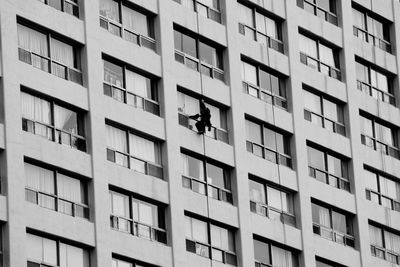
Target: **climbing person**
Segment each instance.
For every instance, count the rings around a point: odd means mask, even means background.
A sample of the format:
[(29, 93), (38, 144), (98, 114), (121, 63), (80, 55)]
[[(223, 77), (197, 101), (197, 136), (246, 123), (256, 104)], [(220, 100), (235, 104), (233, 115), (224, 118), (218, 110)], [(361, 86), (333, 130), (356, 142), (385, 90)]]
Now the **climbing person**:
[[(211, 130), (212, 125), (210, 120), (211, 118), (211, 113), (209, 109), (209, 108), (206, 107), (204, 99), (201, 99), (200, 102), (200, 113), (188, 117), (197, 121), (195, 125), (199, 134), (204, 134), (205, 132), (205, 128), (208, 127), (208, 131), (212, 131)], [(200, 120), (197, 119), (201, 118), (200, 119)]]

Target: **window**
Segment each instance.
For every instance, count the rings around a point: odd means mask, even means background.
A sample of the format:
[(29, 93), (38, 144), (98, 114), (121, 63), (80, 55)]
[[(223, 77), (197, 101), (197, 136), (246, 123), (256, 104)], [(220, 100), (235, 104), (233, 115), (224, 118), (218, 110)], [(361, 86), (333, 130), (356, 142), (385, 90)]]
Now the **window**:
[(373, 97), (382, 101), (390, 104), (395, 105), (395, 99), (391, 82), (392, 80), (388, 75), (371, 67), (356, 61), (356, 68), (357, 88), (367, 94)]
[[(200, 113), (200, 102), (198, 99), (178, 91), (178, 110), (179, 124), (193, 130), (196, 130), (195, 125), (197, 120), (189, 118), (189, 116), (195, 115)], [(206, 130), (205, 134), (212, 138), (229, 144), (229, 135), (227, 127), (227, 118), (226, 109), (220, 108), (210, 104), (206, 103), (207, 108), (209, 108), (211, 115), (211, 125), (212, 123), (211, 131)]]
[(250, 179), (249, 182), (250, 208), (252, 212), (265, 216), (271, 219), (279, 220), (286, 224), (296, 226), (296, 219), (294, 215), (294, 208), (293, 195), (288, 192), (258, 181)]
[(79, 18), (79, 9), (78, 0), (38, 0), (45, 4), (64, 12), (68, 13), (75, 16), (75, 17)]
[(389, 125), (373, 117), (360, 114), (361, 141), (365, 145), (377, 151), (395, 158), (400, 159), (400, 155), (398, 147), (397, 132), (397, 128)]
[(338, 25), (338, 19), (336, 9), (336, 0), (297, 0), (297, 5), (307, 11), (335, 25)]
[(106, 125), (107, 145), (107, 159), (120, 165), (154, 177), (163, 178), (163, 170), (161, 164), (161, 149), (159, 143), (137, 135), (129, 131), (120, 129), (110, 125)]
[(107, 60), (103, 60), (104, 68), (104, 80), (103, 84), (104, 94), (113, 98), (118, 101), (146, 111), (158, 116), (160, 115), (160, 111), (157, 92), (156, 84), (155, 80), (130, 69), (129, 67), (123, 64), (116, 64)]
[(221, 23), (221, 18), (220, 1), (218, 0), (174, 0), (174, 1), (179, 3), (188, 8), (207, 18), (211, 19), (219, 23)]
[(242, 61), (242, 81), (243, 91), (248, 94), (252, 96), (256, 97), (266, 102), (277, 106), (286, 109), (287, 105), (285, 83), (282, 77), (274, 74), (268, 70), (252, 64)]
[(312, 202), (312, 209), (313, 231), (316, 234), (322, 237), (344, 245), (354, 247), (355, 245), (355, 239), (353, 234), (352, 219), (349, 214), (348, 216), (342, 212), (329, 207), (323, 206)]
[(318, 149), (308, 145), (307, 147), (309, 171), (309, 175), (317, 180), (330, 185), (337, 188), (345, 190), (350, 192), (350, 183), (348, 179), (348, 165), (347, 160), (339, 156), (337, 156), (329, 152)]
[(204, 159), (200, 159), (181, 153), (182, 163), (182, 186), (200, 194), (206, 195), (218, 200), (230, 203), (232, 204), (231, 180), (230, 175), (230, 171), (225, 167), (221, 167), (209, 162)]
[(30, 94), (25, 92), (21, 92), (22, 130), (41, 136), (57, 143), (66, 145), (84, 152), (86, 151), (86, 144), (84, 128), (84, 120), (82, 112), (78, 112), (64, 107), (54, 102)]
[(224, 81), (223, 61), (222, 56), (222, 49), (212, 45), (208, 43), (188, 35), (180, 31), (181, 30), (174, 29), (175, 56), (175, 60), (188, 66), (188, 67), (200, 72), (210, 77), (218, 79)]
[(292, 160), (290, 154), (290, 140), (289, 136), (276, 131), (267, 127), (262, 124), (254, 122), (250, 120), (246, 119), (246, 144), (247, 150), (255, 155), (277, 164), (281, 164), (285, 166), (292, 167)]
[(233, 231), (206, 221), (200, 220), (189, 216), (185, 216), (185, 226), (186, 246), (186, 250), (188, 251), (207, 258), (227, 264), (233, 265), (237, 266), (237, 259), (235, 251), (235, 239)]
[(284, 46), (282, 41), (281, 26), (279, 22), (272, 18), (261, 13), (257, 10), (253, 8), (250, 8), (242, 4), (238, 3), (240, 12), (239, 19), (239, 33), (244, 35), (251, 40), (256, 41), (269, 47), (281, 53), (284, 53)]
[(36, 204), (42, 207), (57, 211), (64, 214), (77, 217), (89, 219), (89, 211), (88, 200), (87, 183), (73, 177), (61, 173), (56, 170), (53, 170), (41, 167), (26, 162), (24, 163), (25, 179), (25, 193), (26, 201)]
[(157, 266), (141, 262), (140, 262), (136, 260), (122, 260), (118, 258), (113, 255), (111, 267), (157, 267)]
[(292, 252), (286, 249), (281, 248), (268, 242), (264, 242), (257, 239), (253, 239), (255, 265), (255, 267), (263, 267), (270, 266), (283, 267), (287, 266), (294, 267), (298, 266), (297, 262), (296, 257)]
[(21, 24), (18, 24), (18, 46), (19, 60), (20, 60), (42, 70), (53, 74), (61, 78), (72, 81), (76, 83), (82, 84), (82, 73), (80, 68), (79, 50), (77, 46), (64, 42), (50, 34), (41, 32)]
[(344, 136), (346, 135), (346, 130), (344, 124), (344, 110), (343, 106), (336, 103), (332, 101), (324, 96), (315, 94), (303, 89), (304, 99), (304, 118), (309, 121), (333, 132), (338, 133)]
[(27, 240), (26, 244), (27, 252), (27, 266), (30, 267), (50, 266), (71, 267), (90, 267), (89, 251), (85, 249), (67, 244), (58, 240), (43, 237), (28, 233), (26, 234)]
[(300, 61), (304, 64), (324, 74), (336, 79), (341, 80), (341, 76), (339, 60), (339, 53), (334, 49), (322, 43), (318, 40), (315, 40), (300, 33), (300, 42), (299, 46), (300, 50)]
[(319, 257), (316, 257), (316, 267), (347, 267), (327, 260)]
[(365, 181), (366, 189), (366, 195), (367, 199), (372, 201), (378, 204), (393, 210), (400, 212), (400, 183), (393, 180), (379, 173), (379, 172), (364, 168)]
[(129, 233), (135, 236), (146, 239), (163, 243), (167, 243), (164, 216), (164, 209), (162, 206), (125, 194), (110, 190), (110, 195), (111, 213), (110, 218), (111, 228), (123, 232)]
[(375, 46), (376, 46), (385, 51), (391, 53), (390, 35), (389, 31), (390, 25), (382, 19), (378, 19), (373, 17), (369, 13), (353, 8), (353, 16), (354, 22), (353, 31), (355, 36), (361, 39), (366, 42), (370, 43)]
[(377, 257), (398, 265), (400, 264), (400, 235), (396, 234), (389, 230), (385, 228), (369, 224), (369, 228), (370, 242), (372, 256)]
[(135, 9), (130, 6), (126, 5), (127, 1), (104, 0), (100, 0), (100, 26), (113, 34), (123, 38), (128, 41), (133, 43), (150, 49), (154, 51), (156, 50), (156, 42), (154, 38), (153, 19), (150, 15), (146, 14)]

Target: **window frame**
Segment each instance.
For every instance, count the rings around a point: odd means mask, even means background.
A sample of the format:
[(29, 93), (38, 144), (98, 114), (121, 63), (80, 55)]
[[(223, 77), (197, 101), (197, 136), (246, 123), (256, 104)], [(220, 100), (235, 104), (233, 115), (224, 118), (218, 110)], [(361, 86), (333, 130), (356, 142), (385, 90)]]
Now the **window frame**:
[[(122, 193), (118, 189), (114, 188), (109, 188), (109, 199), (111, 207), (110, 212), (110, 225), (111, 229), (121, 232), (127, 233), (132, 235), (138, 237), (162, 243), (167, 244), (167, 234), (165, 222), (165, 208), (159, 203), (151, 202), (133, 193), (129, 192)], [(133, 220), (133, 204), (132, 204), (134, 200), (146, 203), (157, 207), (157, 213), (158, 227), (141, 222)], [(128, 209), (129, 217), (125, 217), (113, 214), (113, 208), (112, 195), (115, 194), (120, 195), (128, 199)], [(148, 237), (140, 233), (144, 229), (148, 230), (149, 235)], [(127, 230), (120, 227), (121, 224), (127, 226)]]
[[(383, 244), (383, 248), (376, 245), (374, 245), (370, 243), (371, 254), (372, 256), (383, 259), (392, 263), (394, 263), (398, 265), (400, 264), (400, 254), (393, 251), (387, 249), (385, 234), (385, 232), (399, 236), (400, 236), (398, 233), (394, 233), (393, 231), (390, 231), (385, 227), (374, 224), (369, 223), (369, 227), (373, 227), (377, 228), (381, 231), (381, 235)], [(387, 258), (394, 257), (395, 261), (396, 262), (394, 262)], [(370, 238), (370, 242), (371, 242), (371, 236)]]
[[(160, 117), (160, 104), (158, 100), (158, 89), (157, 82), (154, 77), (144, 74), (140, 71), (122, 62), (118, 62), (103, 56), (103, 73), (105, 72), (105, 62), (107, 62), (122, 68), (122, 73), (123, 77), (122, 86), (118, 86), (109, 82), (105, 81), (103, 74), (103, 78), (103, 94), (112, 98), (122, 103), (138, 108), (155, 115)], [(151, 93), (154, 98), (146, 98), (129, 91), (126, 87), (126, 71), (130, 71), (145, 78), (150, 80)], [(130, 98), (132, 97), (133, 103), (129, 103)]]
[(187, 1), (191, 3), (192, 3), (193, 9), (193, 11), (204, 16), (204, 15), (206, 15), (201, 12), (198, 11), (201, 9), (199, 8), (204, 8), (206, 10), (207, 16), (205, 16), (205, 17), (214, 21), (218, 23), (222, 24), (222, 12), (220, 8), (220, 0), (216, 0), (218, 8), (217, 9), (214, 7), (208, 6), (204, 4), (197, 0), (173, 0), (176, 2), (182, 5), (182, 1)]
[[(327, 10), (324, 8), (318, 5), (316, 0), (297, 0), (297, 5), (301, 8), (302, 8), (308, 12), (313, 14), (316, 16), (322, 18), (319, 16), (320, 12), (324, 15), (323, 19), (328, 22), (336, 26), (338, 26), (338, 17), (336, 9), (337, 9), (336, 2), (333, 0), (329, 0), (330, 4), (334, 7), (334, 10)], [(309, 12), (309, 10), (304, 7), (305, 3), (315, 10), (312, 11), (314, 12)]]
[[(265, 240), (261, 237), (257, 237), (253, 235), (253, 241), (254, 259), (255, 267), (273, 267), (277, 266), (278, 267), (282, 267), (277, 265), (276, 265), (274, 261), (273, 248), (282, 249), (280, 250), (285, 250), (286, 253), (290, 253), (290, 254), (292, 258), (292, 265), (290, 266), (298, 266), (293, 260), (295, 256), (295, 253), (291, 250), (285, 248), (282, 245), (275, 242), (269, 240)], [(269, 263), (259, 261), (255, 259), (256, 254), (255, 256), (256, 249), (255, 251), (254, 241), (256, 241), (268, 246), (268, 257), (270, 261)]]
[(74, 16), (77, 18), (79, 18), (79, 6), (77, 0), (59, 0), (61, 4), (61, 9), (60, 9), (53, 5), (51, 0), (38, 0), (45, 4), (54, 8), (62, 12), (64, 12)]

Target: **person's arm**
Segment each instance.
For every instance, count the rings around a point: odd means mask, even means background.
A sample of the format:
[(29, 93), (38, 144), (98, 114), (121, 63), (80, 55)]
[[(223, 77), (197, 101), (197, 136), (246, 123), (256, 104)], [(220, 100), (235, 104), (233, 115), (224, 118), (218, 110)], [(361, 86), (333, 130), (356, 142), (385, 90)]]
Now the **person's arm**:
[(200, 114), (197, 114), (189, 116), (190, 120), (191, 119), (197, 120), (200, 116)]

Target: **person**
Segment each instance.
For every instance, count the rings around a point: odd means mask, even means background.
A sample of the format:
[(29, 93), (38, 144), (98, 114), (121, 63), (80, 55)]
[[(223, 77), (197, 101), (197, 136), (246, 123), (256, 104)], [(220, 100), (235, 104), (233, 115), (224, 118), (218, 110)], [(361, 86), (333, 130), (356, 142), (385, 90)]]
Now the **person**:
[(188, 117), (195, 120), (197, 120), (196, 124), (195, 122), (196, 129), (197, 127), (198, 134), (204, 134), (205, 132), (206, 127), (208, 127), (208, 131), (212, 131), (211, 130), (212, 125), (210, 120), (211, 118), (211, 113), (209, 109), (209, 108), (206, 107), (204, 99), (201, 99), (200, 104), (200, 113)]

